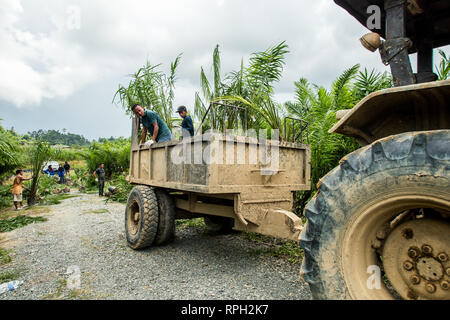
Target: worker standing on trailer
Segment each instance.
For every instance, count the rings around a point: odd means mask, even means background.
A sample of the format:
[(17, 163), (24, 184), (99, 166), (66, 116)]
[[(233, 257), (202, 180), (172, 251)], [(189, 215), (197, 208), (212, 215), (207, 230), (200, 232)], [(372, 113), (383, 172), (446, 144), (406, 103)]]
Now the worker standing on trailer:
[(145, 110), (141, 105), (135, 104), (131, 109), (135, 115), (140, 117), (142, 121), (143, 125), (143, 129), (141, 143), (143, 144), (146, 142), (147, 132), (152, 136), (152, 141), (159, 143), (168, 141), (172, 140), (172, 135), (167, 125), (161, 118), (157, 113), (149, 110)]
[(187, 112), (187, 108), (184, 106), (180, 106), (177, 111), (177, 112), (183, 120), (181, 127), (182, 127), (182, 131), (183, 137), (187, 136), (194, 136), (194, 127), (192, 119), (188, 114)]

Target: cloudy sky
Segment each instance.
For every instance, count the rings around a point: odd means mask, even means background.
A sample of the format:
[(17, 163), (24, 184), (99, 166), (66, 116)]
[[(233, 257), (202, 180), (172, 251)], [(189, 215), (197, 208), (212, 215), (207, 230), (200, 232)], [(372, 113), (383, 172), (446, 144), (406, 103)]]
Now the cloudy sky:
[(262, 51), (285, 40), (289, 47), (283, 79), (277, 87), (277, 101), (283, 102), (293, 98), (293, 82), (300, 77), (305, 77), (318, 84), (327, 86), (346, 68), (358, 62), (364, 67), (385, 71), (378, 56), (363, 49), (358, 40), (366, 31), (361, 25), (331, 0), (176, 0), (0, 0), (0, 116), (2, 125), (22, 133), (39, 129), (66, 129), (70, 132), (82, 134), (87, 138), (130, 136), (130, 122), (120, 107), (112, 104), (113, 95), (119, 84), (126, 84), (129, 80), (127, 75), (133, 73), (148, 60), (153, 64), (163, 63), (162, 70), (167, 71), (171, 62), (179, 53), (183, 53), (176, 86), (175, 105), (184, 104), (192, 107), (195, 92), (199, 90), (199, 75), (201, 66), (211, 72), (212, 53), (216, 43), (220, 45), (223, 73), (238, 69), (242, 58), (246, 62), (252, 52)]

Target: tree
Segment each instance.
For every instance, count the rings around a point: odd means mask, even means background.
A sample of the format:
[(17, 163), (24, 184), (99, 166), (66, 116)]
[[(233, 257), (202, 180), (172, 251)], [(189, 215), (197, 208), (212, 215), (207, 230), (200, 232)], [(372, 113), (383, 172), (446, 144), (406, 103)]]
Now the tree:
[(40, 179), (45, 163), (51, 159), (52, 157), (56, 157), (56, 152), (53, 150), (48, 142), (41, 140), (37, 140), (31, 148), (29, 155), (29, 161), (31, 165), (32, 169), (32, 177), (30, 191), (28, 199), (28, 205), (31, 206), (35, 205), (37, 200), (37, 192), (39, 185)]
[[(276, 103), (273, 99), (274, 90), (273, 85), (281, 79), (284, 63), (285, 56), (288, 52), (286, 42), (282, 42), (262, 52), (253, 53), (250, 59), (248, 67), (244, 67), (243, 61), (241, 59), (241, 65), (239, 70), (228, 73), (222, 80), (220, 62), (219, 46), (217, 45), (213, 53), (213, 87), (207, 78), (203, 68), (201, 68), (200, 79), (202, 90), (203, 100), (197, 91), (195, 98), (195, 116), (200, 120), (203, 118), (207, 110), (206, 106), (212, 102), (230, 102), (234, 105), (246, 108), (248, 117), (248, 127), (258, 130), (271, 128), (278, 129), (282, 129), (281, 124), (282, 110), (281, 105)], [(216, 108), (214, 116), (217, 127), (225, 127), (230, 129), (236, 126), (235, 118), (229, 109), (225, 113), (220, 108)], [(243, 114), (239, 114), (237, 121), (243, 122)], [(206, 127), (211, 127), (211, 123), (207, 123)]]
[(21, 165), (23, 161), (21, 154), (21, 148), (19, 142), (19, 138), (15, 135), (12, 134), (1, 126), (0, 127), (0, 180), (12, 174), (14, 169)]
[(156, 65), (152, 65), (149, 61), (134, 74), (130, 75), (132, 79), (127, 86), (120, 85), (113, 98), (113, 103), (119, 102), (128, 115), (132, 115), (131, 108), (134, 104), (140, 104), (146, 107), (152, 107), (152, 110), (159, 114), (171, 130), (173, 123), (180, 120), (172, 118), (173, 108), (174, 93), (176, 78), (176, 71), (181, 60), (181, 54), (171, 63), (169, 76), (159, 70), (160, 64)]

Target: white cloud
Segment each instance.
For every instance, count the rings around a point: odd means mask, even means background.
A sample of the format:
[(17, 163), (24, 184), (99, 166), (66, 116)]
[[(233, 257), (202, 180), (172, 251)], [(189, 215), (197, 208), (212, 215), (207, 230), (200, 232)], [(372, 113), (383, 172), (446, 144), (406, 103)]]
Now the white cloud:
[[(180, 53), (184, 53), (178, 76), (179, 80), (176, 93), (177, 102), (188, 104), (193, 102), (195, 91), (199, 90), (199, 76), (200, 66), (210, 71), (213, 48), (220, 43), (222, 56), (222, 68), (224, 73), (240, 67), (241, 57), (246, 62), (251, 52), (261, 51), (286, 39), (290, 49), (283, 79), (277, 88), (279, 97), (288, 97), (293, 91), (293, 82), (302, 76), (320, 84), (327, 85), (345, 69), (358, 62), (365, 66), (385, 70), (377, 54), (370, 54), (360, 46), (358, 38), (367, 31), (354, 19), (330, 0), (301, 1), (283, 0), (276, 2), (269, 0), (164, 0), (60, 0), (56, 1), (16, 0), (2, 0), (0, 11), (0, 99), (20, 107), (34, 108), (41, 106), (43, 101), (59, 99), (71, 99), (80, 90), (89, 86), (101, 89), (109, 79), (123, 79), (124, 75), (132, 73), (148, 59), (153, 63), (163, 63), (167, 71), (170, 62)], [(74, 16), (79, 8), (80, 17)]]

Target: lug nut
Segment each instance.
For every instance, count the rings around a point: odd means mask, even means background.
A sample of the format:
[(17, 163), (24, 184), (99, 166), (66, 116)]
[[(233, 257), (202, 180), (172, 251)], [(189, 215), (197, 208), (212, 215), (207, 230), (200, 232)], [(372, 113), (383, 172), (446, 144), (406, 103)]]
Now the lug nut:
[(450, 286), (450, 283), (447, 281), (445, 280), (440, 283), (442, 289), (444, 290), (448, 290)]
[(450, 267), (446, 269), (446, 272), (447, 276), (450, 276)]
[(438, 256), (437, 256), (440, 261), (442, 262), (446, 262), (448, 259), (448, 255), (446, 253), (442, 252), (443, 253), (438, 254)]
[(382, 245), (381, 241), (379, 240), (376, 240), (372, 241), (372, 248), (375, 249), (380, 249)]
[(427, 245), (423, 245), (422, 247), (422, 251), (426, 254), (431, 254), (433, 252), (433, 248), (431, 246)]
[(427, 285), (426, 283), (426, 288), (427, 292), (432, 293), (434, 293), (436, 290), (436, 288), (434, 284), (428, 283)]
[(403, 265), (405, 270), (410, 271), (412, 270), (414, 266), (412, 262), (408, 261), (405, 261)]
[(386, 239), (387, 234), (386, 231), (382, 230), (379, 230), (376, 235), (376, 238), (380, 240), (382, 240)]
[(411, 247), (408, 251), (408, 256), (414, 259), (415, 258), (417, 258), (420, 254), (420, 249), (416, 247)]
[(416, 285), (420, 284), (420, 278), (416, 275), (414, 275), (410, 277), (410, 280), (412, 284)]

